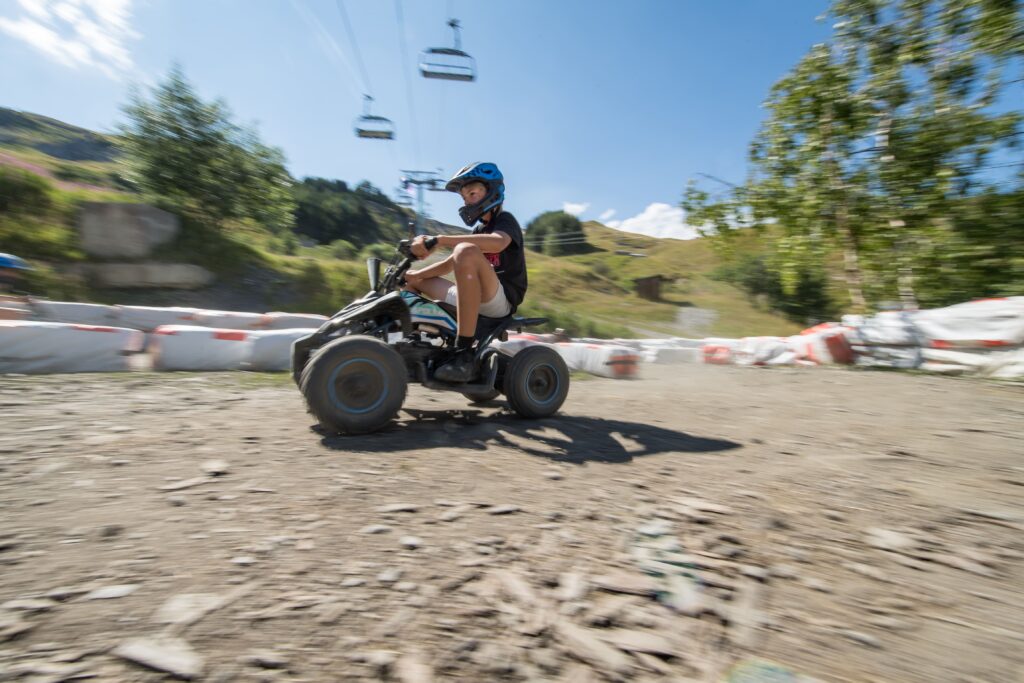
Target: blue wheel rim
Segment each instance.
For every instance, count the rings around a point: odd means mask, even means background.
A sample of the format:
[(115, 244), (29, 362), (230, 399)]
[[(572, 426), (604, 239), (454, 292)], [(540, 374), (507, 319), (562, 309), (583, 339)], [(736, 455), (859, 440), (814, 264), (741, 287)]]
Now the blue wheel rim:
[(388, 396), (389, 386), (387, 374), (383, 366), (377, 361), (366, 358), (354, 358), (346, 361), (335, 367), (328, 379), (328, 394), (333, 405), (339, 410), (352, 414), (363, 414), (368, 413), (380, 407)]

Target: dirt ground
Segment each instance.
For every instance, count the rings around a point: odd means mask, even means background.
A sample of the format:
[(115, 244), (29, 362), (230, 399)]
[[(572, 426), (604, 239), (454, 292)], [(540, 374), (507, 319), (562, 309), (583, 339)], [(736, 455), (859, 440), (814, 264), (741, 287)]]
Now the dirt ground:
[(647, 368), (637, 381), (579, 379), (559, 416), (533, 423), (515, 418), (499, 403), (470, 407), (461, 396), (412, 388), (399, 422), (383, 434), (344, 438), (318, 434), (288, 378), (244, 373), (0, 377), (0, 680), (158, 681), (173, 676), (208, 681), (719, 681), (1024, 681), (1024, 386), (920, 375), (824, 369), (759, 369), (691, 365)]

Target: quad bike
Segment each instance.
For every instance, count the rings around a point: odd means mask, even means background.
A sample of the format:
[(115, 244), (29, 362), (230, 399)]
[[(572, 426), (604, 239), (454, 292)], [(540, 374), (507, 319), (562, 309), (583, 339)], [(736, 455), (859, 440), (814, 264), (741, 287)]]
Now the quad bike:
[(434, 379), (434, 370), (452, 357), (457, 329), (455, 307), (404, 290), (404, 275), (414, 261), (410, 240), (401, 240), (390, 263), (381, 277), (382, 260), (374, 257), (367, 260), (371, 291), (338, 312), (311, 335), (297, 340), (292, 346), (292, 372), (310, 411), (325, 429), (346, 434), (368, 433), (382, 428), (391, 421), (403, 405), (409, 381), (417, 382), (430, 389), (463, 393), (472, 403), (485, 402), (504, 394), (512, 410), (524, 418), (549, 417), (559, 409), (567, 396), (570, 378), (566, 363), (556, 351), (546, 346), (530, 346), (511, 357), (491, 344), (506, 339), (508, 330), (543, 324), (546, 318), (524, 318), (511, 315), (501, 318), (478, 317), (474, 355), (479, 374), (469, 383), (449, 383)]

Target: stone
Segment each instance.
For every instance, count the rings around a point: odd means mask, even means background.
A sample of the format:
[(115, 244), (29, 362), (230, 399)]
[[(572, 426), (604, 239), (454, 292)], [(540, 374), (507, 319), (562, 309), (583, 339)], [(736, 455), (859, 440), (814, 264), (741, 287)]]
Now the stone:
[(98, 588), (86, 594), (83, 598), (85, 600), (111, 599), (116, 599), (124, 597), (133, 593), (140, 588), (140, 584), (124, 584), (120, 585), (115, 585)]
[(880, 641), (872, 635), (858, 631), (849, 629), (842, 629), (838, 632), (846, 638), (859, 644), (875, 649), (880, 649), (881, 647)]
[(219, 606), (223, 600), (219, 596), (211, 594), (179, 594), (168, 599), (158, 610), (153, 619), (159, 623), (171, 624), (182, 623), (191, 623)]
[(505, 515), (519, 512), (522, 510), (518, 506), (512, 505), (501, 505), (499, 506), (488, 507), (485, 511), (491, 515)]
[(592, 583), (598, 588), (611, 592), (624, 593), (645, 596), (652, 596), (657, 593), (658, 587), (654, 579), (646, 575), (619, 572), (600, 576), (592, 577)]
[(893, 552), (905, 552), (914, 548), (916, 544), (912, 538), (904, 534), (884, 528), (868, 528), (865, 533), (865, 539), (868, 545), (880, 549)]
[(598, 632), (598, 637), (614, 645), (622, 650), (630, 652), (640, 652), (667, 657), (677, 657), (681, 656), (678, 648), (666, 638), (657, 634), (643, 631), (624, 629), (613, 629)]
[(417, 505), (406, 503), (399, 503), (395, 504), (391, 504), (382, 506), (376, 508), (377, 512), (386, 514), (391, 513), (413, 513), (417, 512), (419, 508)]
[(198, 265), (182, 263), (148, 262), (129, 263), (117, 262), (85, 263), (69, 266), (67, 270), (86, 278), (101, 286), (126, 289), (145, 288), (195, 289), (210, 285), (215, 279), (214, 273)]
[(422, 539), (412, 536), (405, 536), (400, 539), (400, 545), (407, 549), (416, 549), (420, 548), (423, 544)]
[(91, 256), (106, 258), (125, 258), (134, 259), (148, 257), (155, 248), (174, 239), (180, 230), (180, 223), (178, 217), (166, 211), (142, 203), (98, 202), (83, 202), (80, 207), (78, 226), (81, 248)]
[(432, 683), (433, 679), (433, 670), (424, 660), (422, 654), (415, 652), (402, 655), (395, 664), (394, 669), (394, 676), (402, 683)]
[(233, 564), (240, 566), (250, 566), (256, 562), (255, 558), (251, 556), (238, 556), (231, 560)]
[(288, 660), (283, 654), (269, 650), (261, 650), (248, 653), (243, 659), (243, 662), (249, 665), (267, 669), (285, 669), (288, 665)]
[(59, 604), (54, 599), (24, 598), (21, 599), (16, 599), (5, 602), (0, 606), (4, 609), (14, 611), (37, 612), (43, 612), (51, 610)]
[(202, 657), (196, 653), (186, 641), (176, 638), (143, 638), (129, 639), (112, 650), (113, 655), (155, 670), (167, 673), (180, 679), (191, 680), (201, 676), (204, 664)]
[(366, 526), (359, 530), (359, 533), (372, 535), (377, 534), (390, 533), (392, 530), (390, 526), (377, 524)]
[(573, 572), (565, 572), (559, 578), (559, 585), (558, 600), (565, 602), (571, 602), (583, 599), (589, 591), (589, 586), (585, 577), (579, 573)]
[(555, 632), (556, 636), (566, 650), (575, 657), (584, 661), (599, 669), (609, 671), (618, 676), (625, 676), (633, 669), (629, 658), (616, 648), (603, 641), (592, 631), (575, 625), (563, 619), (559, 619), (555, 624)]
[(214, 476), (220, 476), (225, 474), (230, 470), (227, 461), (215, 459), (216, 460), (209, 460), (202, 463), (201, 468), (207, 475)]
[(397, 582), (403, 576), (403, 570), (400, 568), (389, 568), (378, 574), (377, 579), (380, 583), (387, 584), (392, 584)]

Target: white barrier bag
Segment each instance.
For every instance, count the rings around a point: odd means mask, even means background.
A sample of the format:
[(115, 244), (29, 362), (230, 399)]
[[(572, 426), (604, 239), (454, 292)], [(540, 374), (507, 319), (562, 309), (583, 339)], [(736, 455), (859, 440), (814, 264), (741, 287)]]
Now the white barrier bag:
[(119, 323), (117, 307), (96, 304), (69, 302), (58, 302), (38, 300), (34, 300), (32, 306), (33, 311), (39, 320), (45, 321), (91, 325), (107, 326)]
[(590, 344), (571, 342), (554, 344), (553, 348), (562, 356), (570, 370), (578, 370), (599, 376), (618, 379), (632, 378), (637, 375), (639, 356), (633, 349), (621, 346)]
[(238, 370), (248, 363), (252, 354), (252, 342), (247, 331), (178, 325), (167, 325), (157, 328), (150, 341), (154, 369), (161, 370), (210, 371)]
[(117, 321), (120, 326), (144, 331), (151, 332), (164, 325), (186, 325), (195, 324), (196, 315), (201, 312), (201, 309), (180, 307), (117, 306)]
[(248, 330), (265, 329), (269, 319), (266, 314), (260, 313), (227, 311), (211, 310), (200, 310), (196, 313), (193, 325), (223, 329)]
[(747, 337), (739, 340), (732, 351), (732, 359), (735, 364), (744, 366), (765, 365), (791, 351), (786, 339), (778, 337)]
[(843, 316), (843, 324), (851, 328), (850, 339), (851, 343), (872, 346), (918, 346), (918, 334), (914, 322), (916, 313), (897, 311), (884, 311), (870, 317), (864, 318), (860, 316)]
[(42, 374), (48, 373), (103, 372), (125, 371), (129, 369), (128, 354), (140, 351), (143, 343), (143, 334), (139, 331), (122, 328), (33, 321), (0, 321), (0, 373)]
[(914, 322), (924, 339), (924, 345), (939, 349), (958, 348), (994, 348), (1018, 346), (1024, 344), (1024, 296), (993, 299), (984, 299), (942, 308), (921, 311), (914, 317)]
[(264, 315), (263, 329), (274, 330), (296, 329), (309, 328), (319, 328), (328, 320), (328, 316), (313, 314), (300, 314), (281, 312), (269, 312)]
[(968, 373), (992, 378), (1009, 379), (1024, 377), (1024, 348), (1002, 349), (943, 349), (925, 348), (920, 351), (924, 361), (921, 368), (928, 371), (959, 374)]
[(293, 342), (316, 332), (318, 328), (294, 328), (292, 329), (270, 330), (247, 333), (252, 342), (250, 365), (251, 370), (269, 372), (279, 372), (291, 370), (291, 353)]

